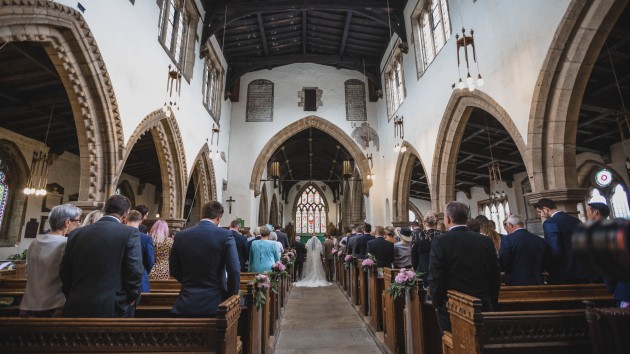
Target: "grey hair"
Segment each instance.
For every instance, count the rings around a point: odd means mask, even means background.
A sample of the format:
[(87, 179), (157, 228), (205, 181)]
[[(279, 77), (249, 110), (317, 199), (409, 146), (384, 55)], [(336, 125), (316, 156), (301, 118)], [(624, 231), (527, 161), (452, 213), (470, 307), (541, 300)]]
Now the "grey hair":
[(48, 219), (49, 223), (51, 227), (52, 231), (58, 231), (63, 229), (65, 225), (66, 220), (71, 220), (76, 219), (81, 217), (82, 211), (81, 209), (71, 204), (64, 204), (53, 207), (49, 214)]
[(252, 231), (252, 235), (256, 236), (260, 235), (260, 231), (258, 227), (254, 228)]
[(454, 224), (463, 225), (467, 223), (469, 214), (469, 208), (467, 205), (460, 202), (452, 201), (447, 204), (445, 208), (445, 214), (448, 215)]
[(269, 240), (276, 241), (278, 240), (276, 232), (271, 231), (269, 236)]
[(301, 238), (300, 236), (295, 236), (295, 241), (300, 242)]
[(423, 221), (426, 225), (432, 226), (436, 226), (438, 222), (438, 220), (434, 212), (432, 211), (430, 211), (425, 214)]
[(515, 226), (525, 226), (524, 219), (521, 215), (516, 214), (512, 214), (506, 219), (506, 223)]

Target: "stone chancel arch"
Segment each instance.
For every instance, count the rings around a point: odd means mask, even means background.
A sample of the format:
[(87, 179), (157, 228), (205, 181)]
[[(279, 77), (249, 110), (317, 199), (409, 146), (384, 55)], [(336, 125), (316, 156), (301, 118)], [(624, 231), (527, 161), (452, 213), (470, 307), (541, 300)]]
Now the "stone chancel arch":
[(196, 171), (197, 175), (196, 178), (201, 181), (201, 185), (202, 205), (210, 201), (217, 200), (216, 178), (213, 161), (210, 157), (210, 150), (208, 145), (206, 142), (200, 150), (193, 164), (193, 168), (189, 177), (189, 180), (194, 177), (193, 175)]
[[(409, 142), (405, 141), (400, 145), (406, 149), (399, 154), (396, 166), (396, 173), (394, 179), (392, 196), (393, 220), (394, 223), (407, 223), (409, 218), (409, 210), (416, 207), (409, 201), (411, 185), (410, 187), (415, 162), (416, 160), (420, 162), (420, 167), (426, 176), (424, 165), (416, 150)], [(431, 184), (427, 182), (431, 199), (434, 199)]]

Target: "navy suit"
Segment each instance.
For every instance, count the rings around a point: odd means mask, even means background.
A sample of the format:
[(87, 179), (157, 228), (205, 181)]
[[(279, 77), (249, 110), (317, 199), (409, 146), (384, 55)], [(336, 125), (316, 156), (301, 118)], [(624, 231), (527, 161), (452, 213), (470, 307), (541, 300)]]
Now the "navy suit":
[(395, 255), (394, 244), (386, 240), (382, 237), (377, 237), (367, 242), (366, 247), (366, 253), (372, 254), (375, 258), (377, 262), (377, 267), (391, 267), (394, 260)]
[(66, 301), (63, 313), (65, 317), (133, 317), (134, 309), (133, 303), (139, 298), (141, 281), (143, 270), (141, 248), (141, 241), (135, 228), (122, 224), (116, 218), (106, 215), (93, 224), (78, 228), (69, 235), (60, 268), (60, 278), (62, 282), (62, 290), (66, 297)]
[(202, 220), (197, 225), (179, 232), (175, 236), (169, 260), (170, 274), (181, 283), (181, 290), (172, 310), (174, 314), (189, 316), (215, 316), (220, 303), (229, 297), (238, 293), (240, 278), (240, 264), (235, 242), (229, 230), (218, 227), (208, 220)]
[(359, 237), (358, 237), (354, 243), (353, 250), (353, 254), (357, 257), (363, 259), (365, 259), (368, 252), (367, 250), (367, 246), (368, 242), (374, 239), (370, 234), (364, 234)]
[(581, 224), (580, 220), (561, 211), (559, 211), (543, 223), (543, 227), (545, 240), (551, 249), (553, 259), (550, 271), (549, 283), (554, 284), (569, 284), (584, 283), (589, 281), (589, 275), (585, 270), (577, 261), (573, 253), (571, 241), (572, 236), (577, 226)]
[(249, 259), (248, 250), (248, 243), (247, 238), (243, 235), (237, 232), (238, 231), (231, 230), (232, 237), (234, 238), (236, 246), (240, 264), (240, 268), (242, 272), (245, 272), (247, 268), (246, 263)]
[(517, 286), (526, 285), (543, 285), (543, 279), (542, 274), (543, 270), (548, 269), (551, 258), (551, 250), (547, 243), (540, 237), (531, 233), (525, 229), (519, 229), (502, 238), (499, 256), (499, 261), (503, 271), (505, 271), (505, 284)]
[(154, 265), (155, 258), (154, 255), (154, 245), (152, 237), (139, 231), (136, 233), (140, 236), (141, 244), (142, 259), (144, 271), (142, 276), (141, 285), (141, 292), (150, 292), (150, 285), (148, 275), (151, 271)]

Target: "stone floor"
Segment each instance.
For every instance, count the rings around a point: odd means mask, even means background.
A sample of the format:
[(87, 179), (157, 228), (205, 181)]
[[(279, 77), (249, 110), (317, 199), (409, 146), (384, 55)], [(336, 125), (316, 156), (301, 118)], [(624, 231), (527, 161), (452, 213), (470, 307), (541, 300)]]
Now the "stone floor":
[(383, 353), (376, 344), (365, 324), (337, 286), (331, 286), (322, 288), (307, 288), (293, 287), (290, 293), (289, 301), (281, 320), (278, 338), (275, 348), (275, 354), (295, 354), (358, 353), (362, 354)]

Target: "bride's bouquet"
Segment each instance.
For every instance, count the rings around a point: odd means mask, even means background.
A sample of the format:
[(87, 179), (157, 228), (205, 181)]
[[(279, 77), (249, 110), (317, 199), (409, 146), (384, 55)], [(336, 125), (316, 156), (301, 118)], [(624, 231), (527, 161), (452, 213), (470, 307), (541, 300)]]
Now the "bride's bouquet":
[(403, 267), (395, 278), (395, 282), (391, 284), (389, 288), (385, 290), (395, 299), (409, 290), (416, 286), (418, 280), (423, 273), (418, 273), (412, 270), (408, 270)]
[(266, 302), (265, 290), (271, 288), (271, 281), (269, 277), (265, 274), (258, 274), (251, 282), (250, 280), (249, 284), (253, 285), (254, 293), (254, 303), (259, 310)]

